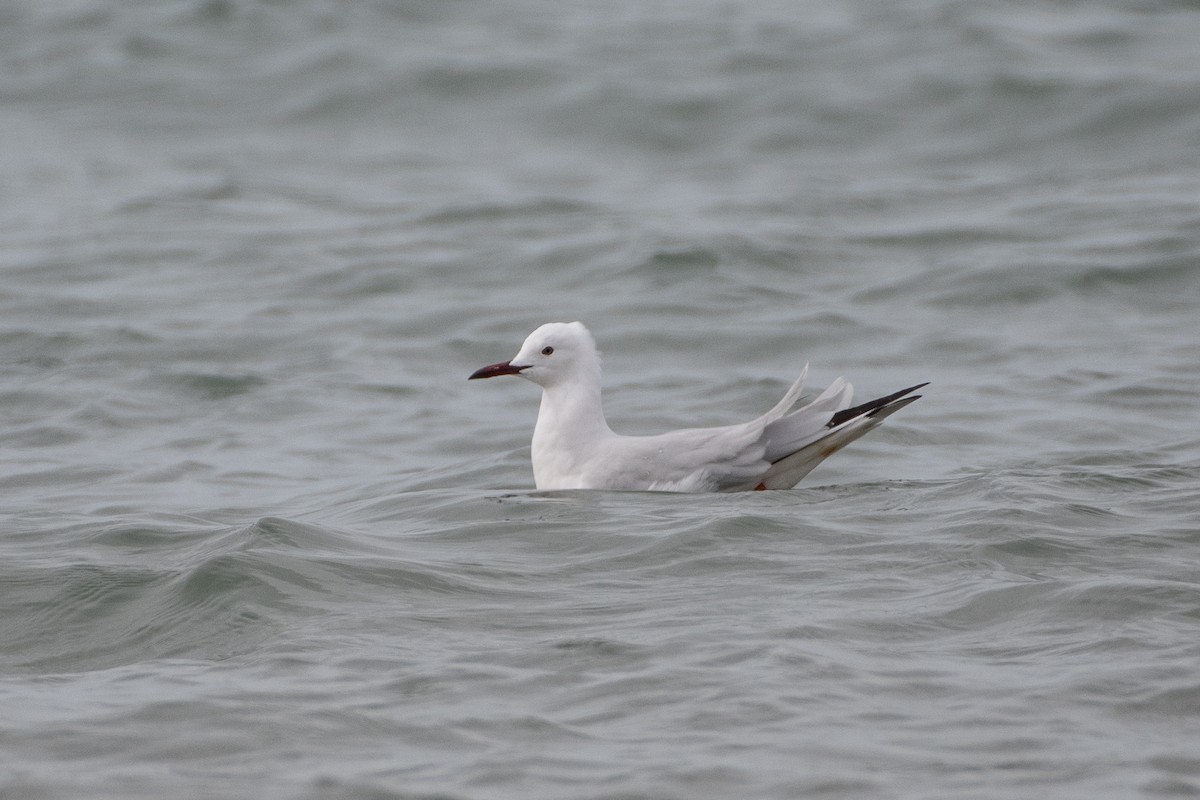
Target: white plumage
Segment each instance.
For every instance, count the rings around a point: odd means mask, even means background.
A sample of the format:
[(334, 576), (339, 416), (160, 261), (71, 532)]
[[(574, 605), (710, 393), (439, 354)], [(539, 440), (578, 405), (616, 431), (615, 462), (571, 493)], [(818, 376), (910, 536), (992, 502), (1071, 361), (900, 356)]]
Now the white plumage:
[(516, 374), (541, 386), (543, 393), (532, 442), (532, 465), (538, 490), (585, 489), (680, 491), (732, 491), (791, 488), (825, 458), (879, 425), (886, 417), (920, 397), (910, 394), (924, 383), (850, 409), (853, 387), (840, 377), (810, 403), (790, 412), (801, 397), (808, 366), (769, 412), (749, 422), (721, 427), (684, 429), (653, 436), (622, 436), (610, 430), (602, 409), (600, 361), (592, 335), (582, 323), (546, 323), (529, 335), (514, 359), (479, 369), (470, 379)]

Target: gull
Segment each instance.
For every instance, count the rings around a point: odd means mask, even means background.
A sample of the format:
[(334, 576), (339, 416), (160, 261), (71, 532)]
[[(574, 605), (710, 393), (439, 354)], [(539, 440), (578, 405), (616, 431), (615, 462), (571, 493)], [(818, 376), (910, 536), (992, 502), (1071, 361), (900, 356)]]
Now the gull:
[(852, 386), (840, 377), (808, 404), (788, 413), (801, 397), (808, 365), (772, 410), (749, 422), (720, 427), (683, 429), (651, 436), (625, 436), (613, 432), (605, 419), (601, 399), (601, 362), (593, 337), (581, 322), (543, 324), (528, 336), (514, 359), (481, 368), (469, 376), (470, 380), (515, 374), (542, 387), (542, 399), (532, 439), (531, 458), (537, 490), (589, 489), (692, 492), (719, 492), (792, 488), (824, 459), (881, 424), (884, 419), (920, 397), (910, 394), (928, 383), (922, 383), (851, 408)]

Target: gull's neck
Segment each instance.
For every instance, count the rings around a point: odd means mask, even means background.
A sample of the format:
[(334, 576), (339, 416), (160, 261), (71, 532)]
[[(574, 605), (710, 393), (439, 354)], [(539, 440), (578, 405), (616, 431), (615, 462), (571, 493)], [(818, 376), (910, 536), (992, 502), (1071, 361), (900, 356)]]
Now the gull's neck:
[(603, 413), (599, 369), (593, 373), (589, 372), (567, 381), (543, 388), (541, 402), (532, 440), (532, 451), (535, 481), (540, 489), (581, 488), (576, 482), (596, 445), (614, 435), (607, 423)]
[(560, 383), (543, 389), (538, 418), (535, 428), (535, 437), (566, 438), (579, 444), (593, 437), (611, 433), (603, 412), (599, 374), (595, 374), (576, 381)]

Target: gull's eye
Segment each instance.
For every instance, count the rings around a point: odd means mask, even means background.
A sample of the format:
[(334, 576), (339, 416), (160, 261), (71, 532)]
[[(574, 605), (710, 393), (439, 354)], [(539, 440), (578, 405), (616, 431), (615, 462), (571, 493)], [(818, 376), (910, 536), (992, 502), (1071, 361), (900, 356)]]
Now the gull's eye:
[(546, 346), (541, 350), (542, 355), (548, 356), (553, 354), (554, 350), (553, 346)]

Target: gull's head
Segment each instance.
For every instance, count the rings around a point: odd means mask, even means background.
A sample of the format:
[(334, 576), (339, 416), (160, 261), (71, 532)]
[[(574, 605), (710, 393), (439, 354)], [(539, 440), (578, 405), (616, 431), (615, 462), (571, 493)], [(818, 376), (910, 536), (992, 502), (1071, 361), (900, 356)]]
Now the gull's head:
[(539, 327), (528, 336), (517, 354), (509, 361), (486, 366), (473, 373), (469, 379), (489, 378), (501, 375), (518, 375), (546, 388), (568, 381), (575, 381), (592, 374), (598, 381), (600, 360), (593, 337), (581, 322), (566, 323), (548, 323)]

